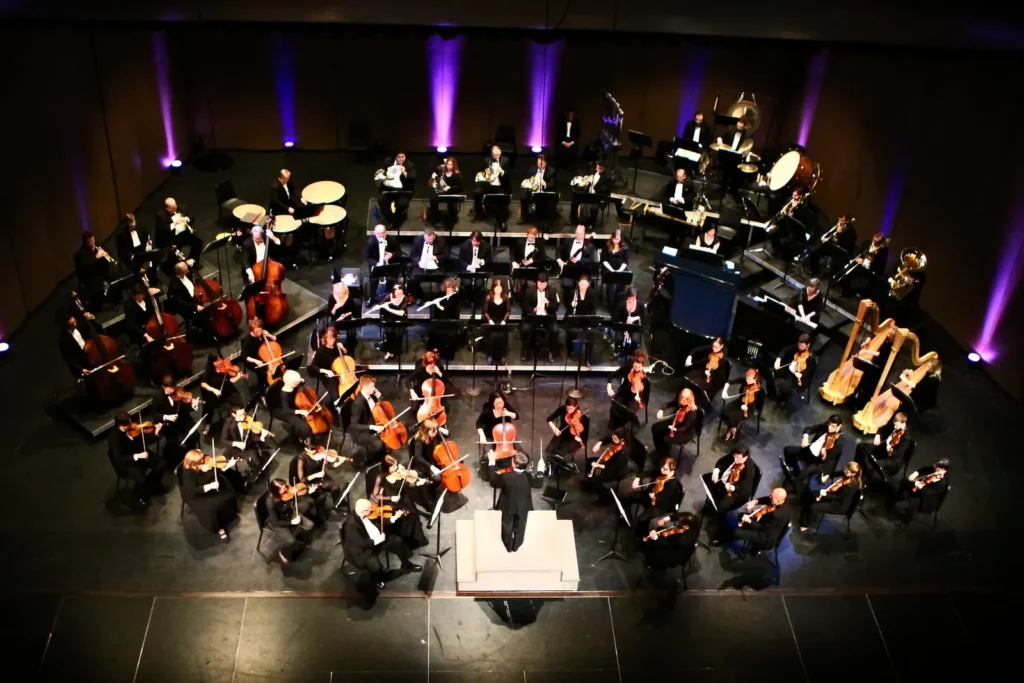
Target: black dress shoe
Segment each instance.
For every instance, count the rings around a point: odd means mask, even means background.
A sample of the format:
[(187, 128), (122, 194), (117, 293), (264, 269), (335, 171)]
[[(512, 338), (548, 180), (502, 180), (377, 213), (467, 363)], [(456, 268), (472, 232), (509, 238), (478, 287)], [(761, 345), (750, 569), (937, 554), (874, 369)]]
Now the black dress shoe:
[(422, 571), (422, 566), (411, 562), (409, 562), (402, 565), (403, 570), (410, 573), (418, 573)]
[(384, 590), (385, 586), (384, 582), (382, 580), (378, 580), (374, 584), (377, 590)]

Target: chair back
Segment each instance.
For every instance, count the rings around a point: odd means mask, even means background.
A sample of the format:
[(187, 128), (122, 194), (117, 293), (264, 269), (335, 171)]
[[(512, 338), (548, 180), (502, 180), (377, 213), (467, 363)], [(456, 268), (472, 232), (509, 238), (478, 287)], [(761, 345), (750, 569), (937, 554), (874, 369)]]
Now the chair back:
[(301, 456), (297, 455), (292, 458), (289, 464), (288, 472), (289, 482), (296, 481), (298, 478), (298, 463)]
[(910, 463), (916, 448), (916, 441), (910, 438), (903, 457), (903, 477), (906, 478)]
[(504, 152), (510, 153), (515, 151), (517, 141), (516, 134), (516, 129), (514, 125), (508, 124), (502, 124), (497, 126), (495, 134), (494, 143), (500, 146)]
[(270, 491), (268, 490), (262, 493), (254, 503), (254, 511), (258, 527), (262, 531), (266, 524), (268, 518), (267, 501), (270, 495)]
[(852, 518), (863, 502), (864, 498), (864, 492), (862, 489), (857, 495), (852, 498), (848, 509), (846, 513), (847, 520)]
[(237, 194), (230, 180), (224, 180), (215, 187), (215, 194), (218, 205), (222, 205), (226, 202), (237, 198)]
[(759, 465), (754, 460), (752, 456), (748, 456), (748, 462), (751, 464), (753, 471), (752, 497), (757, 497), (757, 493), (762, 476), (762, 471)]
[(792, 527), (792, 522), (789, 522), (781, 531), (774, 545), (775, 552), (777, 552), (781, 546), (786, 536), (790, 531)]
[(696, 417), (694, 428), (694, 432), (695, 438), (699, 438), (700, 434), (702, 433), (705, 419), (706, 413), (705, 409), (698, 407)]

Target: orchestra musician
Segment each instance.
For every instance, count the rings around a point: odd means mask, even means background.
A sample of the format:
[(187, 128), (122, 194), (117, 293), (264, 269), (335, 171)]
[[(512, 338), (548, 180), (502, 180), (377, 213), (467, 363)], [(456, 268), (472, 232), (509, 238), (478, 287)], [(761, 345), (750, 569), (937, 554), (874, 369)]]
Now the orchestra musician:
[[(161, 392), (153, 399), (152, 410), (158, 417), (158, 422), (162, 423), (162, 434), (165, 438), (163, 457), (171, 465), (176, 466), (181, 460), (185, 452), (191, 448), (190, 444), (198, 443), (199, 436), (198, 432), (192, 432), (195, 423), (191, 415), (192, 411), (196, 410), (200, 402), (198, 397), (187, 398), (181, 393), (172, 376), (166, 374), (161, 380)], [(185, 439), (191, 431), (192, 436)]]
[(79, 282), (79, 287), (88, 308), (95, 310), (101, 309), (115, 271), (115, 261), (107, 252), (97, 245), (95, 235), (87, 231), (82, 234), (81, 245), (74, 255), (75, 274)]
[(543, 316), (544, 321), (536, 325), (525, 320), (520, 324), (522, 353), (521, 362), (528, 361), (527, 350), (532, 349), (537, 353), (546, 348), (546, 356), (549, 362), (553, 362), (558, 343), (558, 334), (553, 325), (556, 319), (560, 301), (558, 294), (549, 287), (549, 280), (547, 272), (539, 272), (537, 278), (536, 285), (528, 290), (522, 307), (529, 314)]
[[(747, 368), (738, 395), (734, 396), (728, 396), (729, 385), (728, 381), (723, 385), (722, 394), (723, 399), (722, 418), (728, 428), (723, 440), (728, 441), (735, 439), (740, 425), (763, 407), (764, 388), (763, 381), (757, 368)], [(727, 403), (732, 398), (737, 399)]]
[[(308, 516), (313, 506), (313, 502), (308, 494), (300, 495), (283, 479), (275, 478), (270, 481), (270, 495), (262, 498), (268, 526), (285, 544), (279, 551), (279, 557), (283, 565), (287, 565), (299, 557), (311, 540), (314, 523)], [(350, 558), (346, 548), (346, 558)]]
[(341, 497), (342, 491), (327, 470), (341, 465), (348, 459), (336, 454), (332, 454), (327, 450), (307, 443), (303, 445), (302, 450), (294, 456), (289, 465), (289, 480), (306, 485), (313, 504), (308, 513), (316, 526), (321, 526), (326, 522), (329, 511), (328, 507), (338, 503)]
[(783, 450), (783, 460), (788, 472), (793, 478), (796, 491), (802, 492), (813, 476), (820, 475), (822, 482), (827, 482), (835, 470), (842, 457), (843, 448), (842, 435), (842, 421), (839, 415), (834, 414), (829, 416), (826, 422), (810, 426), (803, 430), (800, 446), (786, 446)]
[(685, 168), (680, 167), (675, 170), (675, 176), (673, 180), (669, 181), (663, 189), (662, 194), (662, 202), (676, 208), (687, 210), (692, 210), (694, 207), (694, 192), (692, 182), (688, 180)]
[[(262, 325), (262, 320), (258, 317), (248, 320), (248, 332), (241, 342), (241, 357), (247, 370), (257, 378), (257, 390), (252, 400), (253, 402), (266, 394), (270, 384), (267, 367), (260, 358), (260, 349), (265, 347), (267, 341), (272, 342), (277, 340), (276, 336), (264, 329)], [(274, 380), (279, 380), (285, 369), (284, 363), (280, 362), (276, 367)]]
[(129, 414), (124, 411), (118, 411), (114, 417), (114, 429), (110, 430), (107, 435), (108, 455), (117, 475), (132, 482), (135, 502), (143, 506), (147, 504), (150, 496), (167, 492), (161, 481), (167, 468), (167, 463), (156, 456), (155, 451), (162, 425), (156, 424), (153, 434), (148, 440), (143, 433), (133, 437), (127, 433), (132, 424)]
[(672, 446), (686, 444), (693, 440), (699, 411), (693, 392), (688, 388), (682, 388), (674, 399), (666, 403), (658, 410), (657, 417), (659, 421), (652, 424), (652, 437), (658, 457), (666, 457), (670, 455)]
[[(422, 397), (420, 394), (427, 379), (436, 379), (446, 382), (446, 390), (452, 389), (451, 379), (444, 380), (444, 374), (439, 366), (440, 356), (437, 350), (428, 350), (422, 355), (419, 367), (406, 378), (406, 383), (409, 389), (411, 399), (416, 402), (426, 397), (426, 392)], [(448, 398), (441, 398), (440, 401), (443, 408), (447, 409)], [(446, 437), (448, 433), (447, 428), (441, 427), (442, 432)]]
[(296, 442), (305, 444), (310, 443), (313, 433), (305, 418), (309, 411), (296, 407), (296, 390), (303, 384), (304, 380), (296, 370), (285, 370), (281, 380), (270, 387), (266, 397), (266, 402), (273, 418), (277, 421), (287, 425)]
[(408, 306), (404, 289), (401, 284), (396, 283), (391, 288), (391, 292), (388, 298), (380, 304), (380, 316), (383, 324), (382, 326), (383, 338), (376, 348), (384, 353), (384, 362), (388, 361), (401, 353), (404, 338), (403, 327), (393, 323), (394, 321), (405, 320)]
[(635, 527), (640, 535), (644, 535), (648, 528), (648, 521), (653, 518), (662, 516), (674, 511), (682, 500), (684, 495), (683, 489), (676, 475), (676, 462), (674, 458), (660, 458), (658, 470), (649, 472), (633, 478), (629, 489), (624, 497), (624, 502), (639, 504), (643, 510), (637, 518)]
[(157, 212), (155, 219), (155, 246), (160, 249), (172, 246), (180, 250), (188, 249), (187, 258), (193, 261), (199, 257), (202, 251), (203, 245), (202, 239), (195, 233), (190, 224), (191, 220), (187, 212), (177, 204), (175, 198), (167, 197), (162, 209)]
[(381, 461), (388, 450), (378, 434), (384, 429), (375, 423), (372, 410), (380, 396), (375, 385), (375, 378), (367, 373), (360, 376), (358, 387), (353, 399), (351, 418), (347, 432), (357, 446), (356, 452), (353, 456), (353, 464), (359, 469)]
[(585, 190), (581, 188), (573, 192), (570, 209), (570, 221), (574, 224), (580, 224), (582, 221), (579, 213), (580, 199), (579, 194), (609, 195), (613, 188), (612, 180), (607, 171), (607, 164), (602, 160), (598, 160), (596, 164), (594, 173), (591, 178)]
[[(706, 480), (715, 508), (719, 515), (724, 515), (746, 504), (753, 497), (755, 478), (755, 467), (747, 447), (733, 446), (728, 454), (718, 459), (709, 477), (710, 481)], [(713, 539), (717, 534), (711, 533)]]
[[(623, 425), (629, 425), (635, 430), (640, 426), (635, 410), (639, 410), (648, 402), (651, 388), (650, 381), (646, 374), (645, 364), (648, 358), (644, 351), (638, 350), (632, 354), (631, 359), (608, 377), (606, 388), (607, 394), (612, 400), (609, 419), (609, 429), (614, 430)], [(613, 385), (617, 379), (620, 383), (616, 389)]]
[(864, 290), (870, 282), (870, 277), (859, 271), (858, 266), (865, 268), (879, 278), (883, 278), (888, 260), (889, 250), (889, 240), (882, 232), (874, 234), (871, 239), (865, 242), (851, 262), (847, 271), (835, 279), (840, 285), (841, 292), (844, 297), (849, 297)]
[(211, 533), (216, 533), (221, 540), (229, 543), (230, 539), (226, 529), (238, 516), (238, 493), (225, 474), (219, 471), (214, 459), (203, 454), (201, 450), (193, 449), (185, 453), (180, 472), (180, 490), (183, 500), (196, 516), (202, 526)]
[(516, 552), (523, 543), (529, 511), (533, 511), (532, 491), (535, 481), (535, 475), (526, 469), (529, 463), (529, 456), (521, 451), (516, 451), (512, 459), (513, 468), (511, 472), (498, 473), (496, 467), (496, 453), (492, 449), (488, 454), (488, 479), (493, 487), (499, 489), (497, 507), (501, 512), (501, 531), (502, 541), (508, 552)]
[(509, 421), (514, 421), (518, 419), (518, 411), (507, 399), (503, 393), (496, 391), (491, 393), (475, 423), (478, 432), (480, 444), (491, 441), (493, 429), (496, 425)]
[(344, 335), (344, 349), (354, 354), (358, 337), (358, 328), (351, 326), (346, 326), (342, 324), (347, 320), (357, 319), (361, 317), (361, 303), (352, 297), (348, 285), (343, 281), (337, 281), (332, 286), (332, 290), (327, 301), (326, 310), (331, 322), (340, 337)]
[[(76, 380), (84, 378), (86, 382), (86, 386), (91, 396), (92, 392), (89, 379), (92, 369), (85, 351), (87, 336), (101, 333), (101, 328), (96, 322), (92, 313), (86, 312), (81, 322), (74, 314), (69, 312), (65, 317), (65, 326), (58, 338), (58, 347), (61, 355), (69, 371)], [(82, 329), (86, 330), (86, 337), (82, 335)]]
[[(629, 248), (624, 240), (621, 228), (616, 228), (607, 242), (601, 256), (601, 265), (604, 271), (614, 273), (629, 271)], [(605, 283), (607, 306), (609, 310), (614, 310), (626, 286), (621, 284)]]
[(736, 540), (749, 542), (753, 550), (764, 550), (773, 547), (791, 520), (792, 515), (787, 501), (788, 494), (785, 488), (773, 488), (770, 495), (751, 500), (741, 508), (730, 513), (729, 517), (734, 529), (732, 537)]
[(573, 110), (569, 109), (557, 125), (555, 140), (557, 140), (556, 154), (558, 168), (569, 169), (574, 166), (579, 154), (580, 126)]
[(422, 234), (414, 238), (410, 258), (413, 266), (412, 273), (420, 298), (424, 298), (428, 292), (433, 296), (434, 292), (438, 287), (437, 283), (424, 283), (416, 276), (421, 276), (425, 273), (437, 273), (441, 265), (441, 261), (447, 257), (449, 252), (447, 245), (443, 236), (437, 235), (433, 227), (426, 226)]
[(332, 367), (333, 362), (343, 354), (348, 355), (346, 347), (338, 342), (338, 333), (333, 327), (329, 327), (320, 335), (320, 342), (309, 365), (310, 371), (315, 372), (320, 380), (320, 386), (327, 390), (328, 396), (324, 401), (325, 406), (333, 410), (339, 398), (340, 379), (335, 373)]
[(196, 285), (188, 264), (184, 262), (177, 262), (174, 267), (174, 274), (169, 283), (167, 293), (167, 303), (170, 310), (179, 315), (189, 323), (191, 331), (207, 339), (214, 337), (208, 318), (204, 313), (204, 308), (195, 298)]
[(947, 459), (941, 459), (932, 465), (913, 472), (904, 480), (897, 483), (894, 493), (896, 497), (893, 508), (899, 518), (898, 525), (906, 526), (915, 513), (920, 512), (926, 513), (935, 512), (949, 488), (949, 480), (948, 473), (951, 462)]
[[(579, 265), (589, 271), (595, 260), (595, 251), (591, 240), (586, 237), (586, 226), (579, 224), (575, 227), (574, 240), (562, 247), (556, 260), (562, 270), (568, 264)], [(576, 284), (571, 277), (567, 275), (562, 277), (561, 282), (563, 295), (567, 295)]]
[(532, 216), (531, 209), (534, 192), (557, 191), (557, 180), (555, 168), (549, 166), (547, 156), (539, 153), (536, 160), (536, 169), (524, 182), (523, 194), (520, 200), (520, 206), (521, 216), (517, 223), (521, 225), (530, 222)]
[(493, 259), (493, 251), (490, 243), (484, 240), (481, 232), (473, 231), (468, 239), (460, 245), (458, 255), (462, 269), (468, 272), (477, 272), (486, 270), (487, 266)]
[(484, 306), (484, 316), (489, 327), (484, 327), (488, 358), (488, 364), (505, 365), (508, 346), (508, 330), (507, 323), (509, 318), (511, 307), (508, 297), (507, 284), (501, 277), (494, 277), (492, 281)]
[[(430, 208), (427, 220), (435, 221), (440, 220), (439, 197), (446, 195), (465, 195), (465, 188), (462, 174), (459, 169), (457, 159), (453, 156), (444, 159), (431, 176), (430, 184), (432, 189), (430, 196)], [(453, 226), (458, 220), (458, 199), (446, 199), (448, 223)]]
[[(372, 274), (375, 267), (399, 263), (402, 253), (400, 245), (397, 239), (388, 236), (387, 229), (383, 224), (379, 224), (374, 227), (374, 234), (368, 238), (366, 250), (366, 259), (369, 273)], [(388, 289), (388, 282), (386, 278), (380, 277), (373, 290), (371, 301), (377, 301), (385, 297)]]
[[(628, 285), (625, 289), (625, 297), (622, 304), (609, 308), (613, 311), (612, 320), (616, 323), (646, 327), (649, 321), (647, 307), (639, 298), (637, 288)], [(642, 340), (643, 330), (622, 331), (621, 347), (616, 341), (616, 348), (620, 355), (627, 355), (632, 353), (640, 347)]]
[(546, 241), (539, 234), (538, 230), (534, 225), (526, 229), (526, 237), (515, 245), (512, 259), (514, 268), (523, 267), (542, 267), (547, 260), (546, 251)]
[(554, 455), (571, 462), (579, 455), (585, 455), (589, 436), (590, 419), (579, 407), (578, 399), (568, 396), (563, 407), (558, 408), (547, 417), (547, 424), (551, 428), (553, 435), (545, 450), (546, 455)]
[[(584, 273), (580, 275), (576, 284), (576, 288), (571, 298), (567, 298), (567, 308), (563, 319), (567, 319), (571, 316), (594, 316), (597, 310), (596, 295), (590, 291), (590, 276)], [(570, 356), (574, 356), (578, 353), (582, 353), (582, 365), (587, 369), (591, 369), (594, 345), (597, 334), (592, 328), (581, 330), (568, 329), (566, 342)], [(577, 352), (575, 348), (578, 343), (582, 348)]]
[(912, 448), (913, 439), (908, 436), (908, 415), (904, 412), (897, 412), (889, 423), (882, 426), (874, 436), (872, 441), (859, 443), (856, 448), (854, 461), (864, 468), (871, 466), (886, 481), (899, 474), (906, 464), (907, 451)]
[(691, 350), (686, 359), (685, 364), (686, 368), (685, 377), (711, 397), (718, 393), (728, 380), (728, 370), (730, 366), (728, 360), (728, 351), (723, 337), (717, 336), (712, 340), (711, 344), (698, 347)]
[(855, 462), (848, 462), (841, 475), (835, 478), (828, 484), (816, 484), (812, 481), (810, 487), (802, 493), (802, 507), (799, 519), (800, 530), (805, 532), (817, 516), (824, 514), (846, 514), (855, 499), (859, 496), (863, 486), (863, 482), (861, 466)]
[[(835, 272), (836, 267), (844, 264), (853, 254), (857, 245), (857, 235), (852, 216), (848, 214), (843, 214), (838, 217), (836, 226), (826, 233), (809, 248), (806, 259), (810, 272), (816, 275), (827, 272), (829, 274)], [(832, 263), (831, 257), (827, 256), (825, 249), (829, 244), (833, 244), (846, 252), (847, 256), (839, 263)]]
[(752, 133), (748, 129), (746, 120), (741, 118), (734, 124), (728, 127), (725, 135), (717, 138), (717, 142), (732, 150), (738, 150), (742, 144), (752, 137)]
[(255, 264), (263, 262), (267, 255), (266, 250), (269, 246), (272, 255), (276, 249), (281, 247), (280, 239), (270, 230), (257, 225), (252, 228), (249, 237), (243, 245), (243, 251), (246, 268), (245, 272), (248, 284), (256, 281), (253, 271)]
[(243, 460), (249, 465), (249, 470), (260, 467), (264, 464), (264, 455), (262, 447), (270, 434), (266, 429), (262, 429), (258, 434), (247, 426), (245, 422), (247, 416), (244, 405), (240, 402), (236, 402), (231, 405), (231, 412), (224, 421), (220, 433), (220, 444), (224, 447), (223, 456), (228, 459), (235, 458)]
[(126, 213), (116, 231), (115, 243), (119, 259), (130, 269), (135, 270), (145, 266), (151, 273), (150, 278), (155, 277), (153, 270), (147, 267), (151, 265), (151, 257), (149, 253), (153, 251), (153, 244), (149, 233), (138, 226), (134, 214)]
[(403, 511), (402, 518), (389, 527), (391, 532), (401, 538), (409, 549), (413, 550), (426, 546), (428, 542), (425, 536), (419, 514), (412, 500), (413, 496), (412, 492), (430, 481), (426, 479), (420, 479), (416, 470), (400, 467), (397, 459), (391, 454), (384, 456), (383, 464), (376, 472), (369, 496), (371, 501), (379, 505), (390, 504), (394, 509)]
[[(427, 346), (438, 349), (441, 358), (449, 361), (453, 359), (464, 335), (464, 329), (457, 324), (440, 324), (430, 324)], [(451, 277), (446, 277), (441, 283), (440, 296), (447, 298), (432, 305), (429, 309), (432, 321), (458, 321), (461, 313), (461, 304), (457, 280)]]
[(440, 428), (435, 420), (428, 418), (421, 422), (415, 434), (409, 441), (411, 461), (409, 466), (416, 471), (421, 479), (432, 484), (412, 488), (410, 494), (413, 502), (417, 503), (427, 510), (433, 510), (438, 495), (437, 486), (440, 480), (441, 470), (437, 466), (433, 456), (434, 449), (443, 443), (439, 433)]
[(660, 579), (667, 569), (678, 566), (685, 567), (693, 554), (701, 529), (700, 519), (691, 512), (668, 511), (647, 521), (641, 532), (644, 536), (640, 547), (645, 559), (646, 568), (656, 579)]
[(359, 569), (365, 572), (378, 590), (382, 590), (387, 574), (379, 554), (390, 552), (399, 557), (403, 571), (407, 573), (421, 572), (423, 567), (410, 561), (411, 550), (399, 535), (391, 532), (393, 526), (401, 520), (405, 513), (401, 510), (394, 510), (388, 518), (370, 519), (374, 512), (375, 506), (366, 497), (355, 501), (353, 508), (354, 513), (347, 516), (341, 528), (341, 537), (345, 559)]
[(712, 224), (708, 224), (701, 234), (696, 237), (694, 242), (694, 246), (717, 253), (721, 247), (721, 240), (718, 238), (716, 225)]
[(392, 228), (396, 228), (404, 222), (407, 217), (410, 197), (400, 195), (392, 202), (383, 195), (388, 192), (401, 191), (413, 192), (416, 178), (416, 172), (412, 161), (408, 159), (406, 154), (400, 151), (393, 157), (385, 160), (386, 177), (379, 187), (381, 196), (378, 205), (379, 212), (388, 225)]
[(291, 172), (287, 169), (280, 169), (278, 178), (271, 184), (269, 206), (270, 212), (275, 215), (291, 215), (297, 218), (308, 217), (310, 213), (305, 209), (306, 201), (300, 195), (296, 193), (291, 178)]
[[(486, 180), (477, 183), (474, 192), (474, 215), (472, 219), (474, 223), (483, 220), (485, 213), (483, 202), (484, 196), (490, 194), (508, 194), (509, 183), (508, 178), (509, 159), (503, 155), (500, 146), (492, 145), (489, 156), (484, 159), (481, 173), (486, 174)], [(500, 209), (502, 213), (495, 216), (496, 223), (499, 229), (504, 229), (507, 218), (507, 207)]]
[(132, 297), (124, 304), (125, 324), (125, 331), (131, 342), (145, 349), (145, 345), (154, 340), (146, 332), (146, 325), (154, 315), (149, 299), (149, 294), (160, 295), (160, 289), (153, 287), (148, 288), (140, 283), (133, 286)]
[(779, 402), (787, 402), (792, 394), (807, 387), (813, 376), (816, 366), (817, 358), (811, 349), (811, 336), (805, 333), (800, 335), (796, 345), (784, 348), (775, 361), (774, 369), (777, 398)]
[(607, 504), (611, 502), (611, 489), (617, 487), (618, 483), (629, 473), (634, 454), (634, 440), (626, 428), (618, 427), (592, 447), (591, 451), (596, 457), (587, 457), (585, 469), (587, 475), (580, 487), (586, 490), (596, 491), (598, 495), (597, 504)]
[[(805, 201), (808, 197), (802, 188), (797, 187), (792, 190), (790, 199), (772, 219), (768, 231), (774, 257), (786, 260), (803, 253), (807, 242), (806, 234), (812, 232), (810, 225), (801, 214), (805, 212)], [(795, 220), (786, 220), (791, 218)]]
[(230, 405), (239, 395), (239, 391), (235, 384), (247, 378), (246, 374), (240, 371), (231, 376), (230, 374), (219, 372), (215, 366), (219, 363), (229, 362), (216, 350), (209, 353), (203, 374), (200, 379), (201, 394), (203, 401), (203, 414), (206, 419), (202, 431), (203, 435), (208, 435), (213, 418), (218, 408), (226, 402)]
[(820, 322), (821, 314), (824, 304), (824, 298), (821, 293), (820, 288), (820, 280), (817, 278), (811, 278), (805, 288), (800, 291), (798, 302), (796, 309), (798, 318), (805, 322), (817, 324)]
[(685, 125), (682, 136), (678, 137), (678, 142), (687, 149), (698, 152), (702, 151), (710, 143), (711, 137), (711, 129), (704, 121), (704, 116), (703, 112), (698, 111), (690, 121)]

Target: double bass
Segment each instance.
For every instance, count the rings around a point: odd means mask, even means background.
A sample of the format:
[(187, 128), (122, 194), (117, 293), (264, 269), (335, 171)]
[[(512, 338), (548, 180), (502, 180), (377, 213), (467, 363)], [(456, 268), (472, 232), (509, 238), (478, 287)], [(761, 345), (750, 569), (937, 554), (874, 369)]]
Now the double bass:
[[(85, 354), (90, 365), (90, 374), (97, 399), (106, 404), (120, 403), (134, 395), (135, 379), (133, 368), (124, 359), (117, 342), (111, 337), (96, 333), (91, 324), (86, 326)], [(84, 319), (86, 311), (76, 292), (72, 292), (72, 303), (79, 315)]]
[[(285, 273), (285, 267), (280, 263), (270, 258), (270, 240), (265, 240), (264, 259), (252, 266), (254, 281), (264, 280), (264, 286), (261, 292), (249, 298), (247, 302), (247, 313), (250, 320), (259, 316), (270, 328), (279, 324), (287, 317), (289, 310), (289, 303), (281, 288)], [(267, 227), (267, 234), (273, 229), (272, 218)]]
[(457, 493), (469, 485), (471, 478), (469, 470), (460, 458), (457, 444), (447, 441), (442, 434), (442, 443), (436, 446), (433, 451), (433, 457), (437, 465), (441, 470), (440, 476), (442, 486), (451, 493)]
[(154, 341), (152, 343), (154, 347), (149, 357), (149, 365), (152, 375), (159, 378), (165, 376), (180, 377), (190, 373), (193, 361), (193, 352), (180, 329), (178, 321), (174, 316), (162, 311), (156, 298), (151, 292), (148, 277), (143, 273), (140, 278), (147, 289), (153, 316), (146, 324), (145, 331)]
[(236, 334), (242, 321), (242, 312), (240, 304), (232, 298), (226, 297), (220, 284), (216, 279), (197, 276), (195, 280), (194, 299), (201, 305), (213, 331), (219, 339), (226, 339)]

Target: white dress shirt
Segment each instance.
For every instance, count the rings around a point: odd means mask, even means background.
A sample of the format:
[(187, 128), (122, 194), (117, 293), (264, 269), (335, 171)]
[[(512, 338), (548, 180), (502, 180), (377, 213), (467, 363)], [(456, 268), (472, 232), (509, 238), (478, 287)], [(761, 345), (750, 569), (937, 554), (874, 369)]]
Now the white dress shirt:
[(85, 341), (77, 327), (72, 330), (72, 335), (79, 347), (84, 350), (85, 345)]
[(137, 248), (137, 247), (141, 246), (141, 241), (138, 234), (137, 230), (131, 230), (130, 233), (133, 248)]
[(400, 190), (402, 189), (402, 166), (395, 164), (388, 169), (387, 176), (383, 184), (388, 188)]
[(593, 176), (591, 184), (589, 190), (591, 193), (595, 192), (596, 186), (600, 177), (600, 174), (595, 172)]
[(571, 247), (570, 252), (570, 260), (581, 254), (583, 250), (584, 244), (581, 240), (574, 240)]
[(430, 243), (424, 243), (423, 249), (419, 265), (421, 269), (435, 269), (438, 267), (432, 259), (433, 253), (433, 245)]
[(361, 520), (363, 525), (369, 536), (375, 545), (378, 545), (384, 542), (385, 538), (384, 534), (369, 520), (364, 517)]
[(693, 142), (695, 143), (699, 143), (700, 135), (701, 130), (699, 126), (695, 125), (693, 137)]
[(492, 159), (491, 163), (491, 167), (493, 172), (493, 176), (490, 182), (490, 186), (499, 186), (501, 181), (500, 180), (500, 162)]
[(537, 298), (536, 315), (546, 315), (546, 310), (547, 302), (546, 295), (544, 291), (537, 291)]
[(186, 277), (179, 277), (179, 279), (185, 287), (188, 292), (190, 297), (194, 296), (195, 289), (193, 283)]
[(385, 255), (387, 251), (387, 244), (386, 239), (378, 239), (378, 253), (379, 255), (377, 265), (382, 267), (385, 263)]
[(809, 448), (811, 452), (815, 457), (819, 457), (822, 449), (824, 445), (827, 434), (827, 432), (810, 444)]
[(684, 184), (677, 182), (675, 188), (673, 199), (678, 203), (684, 203), (683, 192), (684, 188)]
[(566, 124), (566, 130), (565, 137), (567, 138), (571, 138), (571, 133), (573, 122), (574, 121), (567, 121)]
[(738, 131), (734, 134), (734, 138), (731, 146), (733, 150), (737, 150), (742, 134), (742, 133)]

